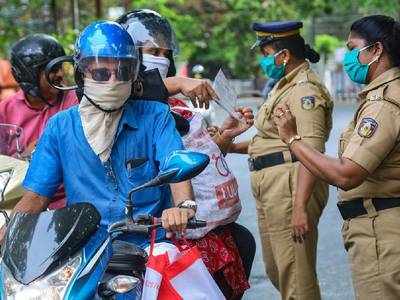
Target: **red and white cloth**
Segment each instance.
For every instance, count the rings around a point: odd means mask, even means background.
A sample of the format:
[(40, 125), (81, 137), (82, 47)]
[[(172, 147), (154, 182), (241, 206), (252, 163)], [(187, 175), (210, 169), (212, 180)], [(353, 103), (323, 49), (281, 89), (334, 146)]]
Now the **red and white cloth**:
[(177, 250), (170, 249), (161, 254), (155, 255), (154, 249), (155, 234), (153, 230), (152, 234), (149, 259), (147, 264), (143, 290), (142, 295), (142, 300), (162, 300), (166, 299), (171, 300), (180, 300), (184, 299), (197, 300), (221, 300), (225, 298), (207, 269), (203, 262), (197, 247), (182, 246)]
[[(230, 287), (234, 295), (235, 296), (243, 294), (250, 286), (246, 276), (245, 270), (236, 245), (230, 230), (229, 227), (223, 227), (221, 230), (211, 231), (201, 238), (196, 240), (187, 240), (187, 243), (192, 247), (196, 246), (200, 252), (202, 259), (208, 270), (213, 275), (221, 271), (227, 283)], [(183, 240), (174, 241), (179, 245)]]

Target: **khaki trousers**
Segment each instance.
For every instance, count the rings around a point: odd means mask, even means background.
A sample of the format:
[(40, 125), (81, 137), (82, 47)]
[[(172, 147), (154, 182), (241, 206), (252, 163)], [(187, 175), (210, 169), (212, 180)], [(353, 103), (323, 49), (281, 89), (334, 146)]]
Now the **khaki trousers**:
[(309, 218), (312, 224), (312, 231), (308, 234), (304, 243), (300, 244), (294, 242), (292, 238), (291, 220), (292, 214), (292, 204), (296, 187), (298, 168), (298, 163), (275, 166), (251, 173), (251, 178), (253, 194), (256, 200), (259, 230), (261, 236), (263, 257), (267, 274), (273, 285), (280, 291), (282, 299), (308, 300), (321, 299), (316, 272), (316, 262), (317, 240), (318, 236), (317, 227), (320, 216), (328, 198), (328, 185), (321, 182), (317, 183), (308, 205)]
[(352, 273), (352, 277), (356, 298), (362, 300), (396, 300), (400, 299), (400, 207), (383, 210), (377, 212), (369, 205), (369, 215), (357, 217), (344, 222), (342, 227), (342, 231), (345, 247), (348, 253)]

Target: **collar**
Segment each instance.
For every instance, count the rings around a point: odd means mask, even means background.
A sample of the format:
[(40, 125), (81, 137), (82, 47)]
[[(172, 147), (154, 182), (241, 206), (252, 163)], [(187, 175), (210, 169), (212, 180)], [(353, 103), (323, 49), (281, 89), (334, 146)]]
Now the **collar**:
[(400, 68), (398, 67), (393, 67), (380, 75), (366, 86), (358, 95), (361, 98), (365, 98), (369, 92), (383, 85), (396, 79), (400, 78)]
[(120, 120), (117, 132), (117, 136), (125, 127), (128, 127), (132, 129), (136, 129), (138, 128), (135, 110), (135, 101), (130, 99), (124, 104), (123, 111), (123, 113)]
[[(36, 108), (32, 106), (27, 97), (23, 91), (24, 90), (19, 90), (16, 94), (15, 99), (20, 100), (18, 101), (23, 101), (26, 106), (30, 109), (36, 111), (43, 111), (48, 109), (52, 106), (50, 106), (44, 102), (43, 101), (43, 106), (40, 108)], [(60, 92), (60, 98), (55, 100), (50, 101), (50, 105), (51, 104), (55, 106), (58, 104), (56, 103), (62, 103), (67, 95), (67, 93), (65, 92)]]
[(281, 88), (288, 83), (292, 82), (300, 72), (309, 68), (310, 67), (308, 62), (306, 60), (305, 62), (301, 64), (289, 73), (282, 78), (277, 84), (278, 84), (278, 88)]

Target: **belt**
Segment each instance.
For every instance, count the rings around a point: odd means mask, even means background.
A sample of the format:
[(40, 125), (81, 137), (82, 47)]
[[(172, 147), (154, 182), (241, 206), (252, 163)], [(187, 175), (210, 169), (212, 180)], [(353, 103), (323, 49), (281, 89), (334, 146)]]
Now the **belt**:
[(288, 162), (294, 162), (298, 161), (296, 157), (289, 151), (286, 151), (282, 152), (277, 152), (264, 155), (253, 158), (249, 157), (248, 162), (250, 171), (257, 171), (266, 168), (271, 167), (282, 164)]
[[(338, 208), (343, 219), (345, 220), (368, 214), (368, 213), (363, 204), (364, 198), (356, 198), (346, 201), (341, 201), (337, 203)], [(372, 204), (376, 211), (397, 207), (400, 207), (400, 198), (372, 198)]]

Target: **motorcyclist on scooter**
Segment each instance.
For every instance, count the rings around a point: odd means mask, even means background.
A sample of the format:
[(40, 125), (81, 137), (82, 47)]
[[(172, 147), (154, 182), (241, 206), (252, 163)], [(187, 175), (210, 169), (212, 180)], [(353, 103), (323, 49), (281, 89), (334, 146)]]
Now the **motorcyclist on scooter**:
[[(231, 221), (238, 217), (240, 210), (236, 210), (235, 214), (215, 226), (215, 215), (212, 220), (209, 215), (197, 215), (197, 218), (204, 219), (210, 222), (209, 226), (200, 230), (196, 234), (195, 244), (199, 247), (209, 270), (213, 275), (227, 299), (240, 299), (240, 295), (248, 288), (247, 280), (249, 276), (255, 253), (255, 241), (251, 233), (245, 227)], [(229, 142), (219, 143), (219, 135), (214, 137), (218, 145), (214, 144), (209, 136), (203, 139), (204, 134), (208, 135), (204, 124), (198, 128), (203, 119), (199, 113), (192, 113), (184, 101), (176, 98), (170, 98), (169, 102), (172, 112), (176, 112), (182, 117), (183, 121), (176, 119), (177, 123), (182, 122), (188, 122), (188, 128), (183, 137), (184, 143), (190, 150), (203, 152), (210, 156), (211, 163), (204, 172), (192, 180), (195, 197), (199, 199), (206, 199), (210, 204), (218, 196), (213, 192), (219, 188), (234, 190), (233, 195), (238, 193), (236, 181), (233, 176), (229, 177), (220, 175), (213, 171), (215, 160), (212, 156), (216, 155), (220, 158), (231, 144), (233, 138), (250, 128), (253, 123), (253, 116), (250, 108), (243, 108), (239, 110), (246, 122), (238, 122), (229, 117), (224, 124), (225, 133), (221, 132), (224, 138), (230, 137)], [(139, 9), (127, 13), (119, 18), (120, 24), (127, 29), (140, 53), (143, 57), (143, 64), (147, 70), (158, 70), (162, 78), (168, 78), (175, 75), (176, 71), (174, 58), (177, 54), (179, 49), (174, 31), (168, 20), (157, 12), (147, 9)], [(214, 184), (217, 180), (221, 185)], [(220, 199), (221, 203), (227, 199)], [(225, 256), (218, 255), (225, 252)], [(232, 246), (235, 242), (237, 247)], [(236, 271), (231, 272), (232, 268)]]
[[(50, 86), (45, 77), (44, 72), (45, 67), (50, 60), (66, 55), (65, 51), (59, 42), (54, 38), (48, 35), (42, 34), (33, 34), (21, 39), (12, 46), (10, 58), (13, 75), (20, 86), (21, 90), (6, 99), (0, 103), (0, 123), (14, 125), (22, 128), (23, 132), (20, 138), (22, 143), (25, 147), (24, 156), (29, 156), (41, 135), (49, 119), (58, 112), (66, 109), (78, 103), (77, 97), (73, 91), (65, 92), (60, 91)], [(64, 206), (65, 202), (65, 194), (61, 188), (53, 199), (50, 208), (58, 208)], [(60, 82), (63, 80), (63, 71), (60, 69), (50, 74), (53, 81)], [(6, 153), (11, 156), (15, 153)]]
[[(82, 85), (84, 94), (79, 105), (58, 114), (51, 119), (35, 150), (24, 184), (27, 191), (22, 199), (16, 206), (14, 211), (36, 213), (46, 208), (58, 185), (64, 181), (67, 198), (67, 205), (83, 201), (92, 203), (102, 215), (101, 226), (107, 226), (116, 221), (124, 218), (125, 199), (129, 191), (134, 187), (153, 178), (163, 167), (166, 158), (172, 151), (182, 149), (182, 143), (168, 109), (165, 105), (157, 102), (136, 100), (130, 101), (132, 82), (137, 78), (139, 59), (132, 40), (128, 33), (117, 23), (108, 21), (91, 23), (80, 35), (75, 46), (75, 60), (78, 83)], [(184, 231), (188, 220), (195, 215), (195, 207), (189, 199), (193, 199), (192, 189), (189, 180), (167, 186), (149, 188), (135, 194), (134, 201), (134, 216), (145, 214), (161, 217), (163, 227), (170, 231)], [(149, 238), (141, 235), (130, 235), (121, 238), (145, 247)], [(158, 232), (157, 242), (165, 241), (165, 232)], [(171, 204), (171, 191), (174, 206)]]

